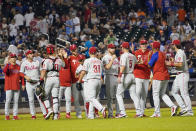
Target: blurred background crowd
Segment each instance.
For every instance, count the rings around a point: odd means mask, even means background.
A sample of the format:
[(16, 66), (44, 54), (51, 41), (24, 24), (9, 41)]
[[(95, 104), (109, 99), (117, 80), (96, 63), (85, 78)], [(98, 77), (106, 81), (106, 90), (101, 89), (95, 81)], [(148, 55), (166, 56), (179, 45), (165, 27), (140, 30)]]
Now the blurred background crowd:
[(125, 41), (129, 42), (132, 50), (137, 50), (139, 47), (139, 42), (142, 38), (147, 40), (150, 48), (150, 43), (155, 40), (159, 40), (161, 43), (161, 51), (165, 52), (168, 58), (175, 56), (170, 47), (170, 44), (173, 40), (178, 39), (182, 42), (183, 47), (186, 52), (188, 59), (190, 73), (196, 72), (196, 0), (0, 0), (0, 64), (1, 66), (0, 73), (3, 77), (2, 70), (5, 59), (9, 52), (15, 52), (18, 56), (18, 64), (20, 64), (25, 56), (24, 55), (25, 50), (29, 49), (33, 49), (35, 53), (35, 59), (42, 61), (46, 54), (44, 48), (49, 43), (62, 45), (69, 49), (70, 44), (76, 44), (79, 48), (79, 53), (84, 53), (88, 58), (88, 49), (93, 46), (96, 46), (99, 50), (100, 57), (103, 56), (107, 48), (107, 44), (112, 43), (116, 44), (116, 54), (119, 55), (121, 42)]

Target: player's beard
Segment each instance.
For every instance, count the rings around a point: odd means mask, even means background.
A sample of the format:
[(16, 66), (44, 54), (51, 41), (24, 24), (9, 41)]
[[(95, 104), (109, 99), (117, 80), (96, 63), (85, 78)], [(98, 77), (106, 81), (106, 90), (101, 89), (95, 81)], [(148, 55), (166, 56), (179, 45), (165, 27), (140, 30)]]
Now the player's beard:
[(115, 49), (113, 52), (110, 48), (109, 53), (112, 55), (116, 54), (115, 53)]

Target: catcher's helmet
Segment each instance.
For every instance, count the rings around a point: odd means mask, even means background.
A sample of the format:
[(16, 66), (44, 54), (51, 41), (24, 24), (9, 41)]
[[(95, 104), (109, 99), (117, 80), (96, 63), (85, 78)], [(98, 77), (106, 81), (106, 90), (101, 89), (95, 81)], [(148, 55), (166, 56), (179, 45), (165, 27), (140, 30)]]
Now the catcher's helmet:
[(55, 48), (54, 45), (50, 44), (46, 47), (47, 54), (53, 54), (55, 52), (54, 49)]

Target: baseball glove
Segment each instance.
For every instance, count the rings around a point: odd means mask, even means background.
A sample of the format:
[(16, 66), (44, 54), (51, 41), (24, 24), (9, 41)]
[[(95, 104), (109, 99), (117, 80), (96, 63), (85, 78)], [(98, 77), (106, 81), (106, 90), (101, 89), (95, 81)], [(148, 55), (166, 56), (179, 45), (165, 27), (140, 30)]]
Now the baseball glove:
[(43, 102), (45, 97), (44, 86), (44, 81), (40, 81), (40, 83), (36, 88), (35, 94), (36, 94)]
[(82, 85), (82, 83), (77, 82), (76, 85), (77, 90), (79, 91), (83, 90)]

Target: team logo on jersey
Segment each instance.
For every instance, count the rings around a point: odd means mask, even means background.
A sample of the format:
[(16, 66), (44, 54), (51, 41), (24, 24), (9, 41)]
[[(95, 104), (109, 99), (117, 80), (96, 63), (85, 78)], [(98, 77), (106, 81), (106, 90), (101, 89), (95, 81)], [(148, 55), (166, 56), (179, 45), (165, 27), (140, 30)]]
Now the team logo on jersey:
[(25, 66), (26, 71), (27, 70), (31, 70), (38, 69), (38, 67), (34, 65), (30, 66)]

